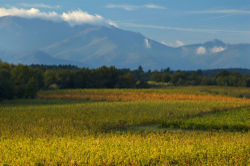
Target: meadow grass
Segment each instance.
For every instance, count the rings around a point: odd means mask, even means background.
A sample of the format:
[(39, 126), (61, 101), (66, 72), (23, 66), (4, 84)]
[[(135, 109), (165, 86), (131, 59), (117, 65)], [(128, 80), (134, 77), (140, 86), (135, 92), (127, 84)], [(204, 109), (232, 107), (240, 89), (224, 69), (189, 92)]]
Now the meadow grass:
[[(133, 99), (136, 99), (137, 94), (160, 94), (160, 95), (164, 94), (168, 94), (197, 95), (201, 95), (226, 96), (235, 97), (246, 98), (250, 98), (250, 88), (242, 87), (230, 87), (222, 86), (224, 87), (216, 86), (171, 86), (167, 87), (158, 89), (71, 89), (59, 90), (41, 91), (38, 93), (38, 97), (43, 98), (57, 98), (61, 99), (66, 96), (63, 95), (75, 97), (74, 99), (78, 97), (84, 96), (85, 99), (92, 99), (87, 97), (88, 94), (90, 97), (94, 95), (99, 96), (97, 95), (102, 95), (106, 97), (109, 95), (115, 95), (119, 98), (119, 95), (135, 95)], [(107, 100), (107, 98), (103, 98), (103, 100)]]
[(190, 118), (181, 118), (173, 119), (165, 120), (167, 121), (162, 124), (162, 127), (172, 128), (189, 129), (210, 130), (220, 130), (241, 131), (249, 131), (250, 127), (250, 109), (249, 107), (247, 108), (243, 108), (225, 111), (226, 112), (217, 112), (213, 114), (205, 116), (198, 116)]
[(34, 138), (25, 137), (5, 138), (0, 139), (0, 163), (15, 165), (247, 165), (249, 162), (249, 133), (210, 132), (188, 131), (168, 131), (164, 133), (149, 133), (145, 134), (131, 133), (101, 133), (95, 136), (89, 135), (82, 137), (66, 137)]
[(0, 136), (14, 136), (18, 135), (23, 136), (47, 136), (54, 135), (58, 136), (75, 135), (79, 135), (94, 132), (103, 132), (118, 128), (124, 128), (130, 126), (163, 123), (168, 119), (172, 119), (190, 117), (202, 114), (211, 113), (245, 106), (249, 103), (241, 102), (217, 101), (174, 101), (152, 101), (150, 102), (146, 101), (124, 102), (89, 102), (65, 104), (31, 105), (6, 105), (0, 106)]
[(164, 89), (122, 90), (101, 89), (40, 91), (37, 99), (3, 101), (0, 106), (0, 165), (101, 165), (248, 165), (250, 152), (249, 117), (249, 109), (250, 103), (248, 99), (238, 95), (243, 93), (247, 95), (250, 91), (246, 88), (222, 90), (221, 87), (169, 87)]

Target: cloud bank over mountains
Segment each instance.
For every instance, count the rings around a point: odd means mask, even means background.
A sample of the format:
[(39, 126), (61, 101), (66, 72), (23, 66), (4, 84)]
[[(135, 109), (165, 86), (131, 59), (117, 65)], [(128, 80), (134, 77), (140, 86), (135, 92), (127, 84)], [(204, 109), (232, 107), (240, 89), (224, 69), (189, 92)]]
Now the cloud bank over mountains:
[(106, 19), (101, 16), (96, 14), (94, 15), (90, 14), (79, 9), (78, 10), (60, 13), (58, 13), (54, 11), (47, 12), (43, 12), (36, 8), (25, 9), (21, 8), (11, 7), (13, 8), (0, 8), (0, 17), (9, 16), (15, 16), (25, 18), (38, 18), (46, 20), (59, 21), (64, 21), (68, 23), (72, 26), (79, 25), (87, 23), (97, 25), (109, 25), (117, 27), (117, 26), (113, 21), (109, 20)]
[(197, 48), (196, 52), (199, 56), (200, 55), (206, 54), (207, 51), (205, 47), (201, 46)]
[(221, 47), (214, 47), (211, 49), (212, 53), (217, 53), (222, 52), (227, 48)]
[(176, 40), (175, 43), (171, 43), (166, 41), (162, 41), (161, 44), (172, 47), (180, 47), (185, 45), (182, 41), (178, 40)]

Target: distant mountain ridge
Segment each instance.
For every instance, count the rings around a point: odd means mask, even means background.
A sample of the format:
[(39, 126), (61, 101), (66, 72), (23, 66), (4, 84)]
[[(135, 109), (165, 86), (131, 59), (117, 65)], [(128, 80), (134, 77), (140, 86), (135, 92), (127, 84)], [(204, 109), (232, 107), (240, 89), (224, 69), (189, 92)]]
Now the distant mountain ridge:
[(113, 65), (119, 68), (137, 68), (140, 64), (146, 69), (157, 69), (170, 67), (175, 70), (180, 69), (190, 70), (197, 69), (226, 68), (250, 68), (250, 44), (227, 44), (217, 39), (200, 44), (187, 45), (176, 48), (164, 45), (148, 38), (139, 33), (122, 30), (116, 27), (84, 24), (72, 27), (67, 22), (56, 22), (37, 19), (27, 19), (9, 16), (7, 17), (0, 17), (0, 59), (11, 63), (36, 64), (70, 64), (88, 67), (97, 67), (105, 65)]
[(206, 76), (213, 76), (221, 72), (222, 71), (227, 71), (231, 73), (232, 72), (239, 72), (241, 74), (246, 75), (244, 74), (249, 74), (250, 76), (250, 69), (234, 68), (225, 68), (223, 69), (217, 69), (203, 70), (202, 73)]

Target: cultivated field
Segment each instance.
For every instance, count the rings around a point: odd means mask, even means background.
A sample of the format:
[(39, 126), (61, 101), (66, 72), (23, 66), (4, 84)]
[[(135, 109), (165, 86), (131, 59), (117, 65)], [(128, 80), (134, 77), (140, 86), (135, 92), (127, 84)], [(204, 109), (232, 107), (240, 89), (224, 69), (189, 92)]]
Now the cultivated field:
[(250, 161), (250, 136), (249, 132), (250, 124), (250, 88), (214, 87), (167, 87), (163, 89), (124, 90), (112, 89), (63, 90), (43, 91), (39, 92), (37, 99), (31, 100), (15, 100), (2, 102), (0, 106), (0, 164), (11, 165), (248, 165)]

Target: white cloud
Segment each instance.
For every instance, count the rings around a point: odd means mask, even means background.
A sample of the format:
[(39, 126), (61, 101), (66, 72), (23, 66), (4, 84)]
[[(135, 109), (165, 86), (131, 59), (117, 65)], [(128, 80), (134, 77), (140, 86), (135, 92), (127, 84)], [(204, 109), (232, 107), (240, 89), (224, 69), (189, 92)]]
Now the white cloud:
[(119, 27), (116, 23), (110, 20), (105, 21), (109, 24), (107, 25), (110, 25), (117, 28)]
[(115, 23), (110, 20), (107, 20), (102, 17), (103, 16), (97, 15), (92, 15), (88, 13), (81, 10), (72, 11), (68, 12), (58, 13), (54, 11), (50, 12), (43, 12), (38, 9), (34, 8), (27, 9), (11, 8), (8, 9), (4, 8), (0, 8), (0, 17), (7, 16), (16, 16), (26, 18), (38, 18), (48, 20), (59, 21), (63, 21), (67, 22), (72, 26), (86, 23), (95, 24), (101, 24), (106, 25), (117, 26)]
[(223, 51), (227, 48), (221, 47), (213, 47), (211, 50), (212, 53), (218, 53)]
[(184, 45), (184, 43), (182, 41), (178, 40), (177, 39), (176, 44), (179, 48), (180, 47)]
[(163, 41), (160, 43), (167, 46), (172, 46), (170, 47), (174, 46), (172, 44), (165, 41)]
[(250, 34), (250, 31), (248, 30), (234, 30), (218, 29), (202, 29), (196, 28), (180, 27), (165, 26), (151, 25), (139, 24), (131, 23), (121, 22), (120, 24), (128, 27), (143, 28), (153, 29), (166, 30), (181, 31), (192, 32), (209, 33), (239, 33)]
[(60, 15), (59, 15), (55, 12), (42, 12), (38, 9), (34, 8), (29, 9), (25, 10), (27, 9), (9, 8), (11, 9), (0, 8), (0, 17), (7, 16), (15, 16), (27, 18), (39, 18), (51, 20), (58, 20), (60, 19)]
[(222, 9), (220, 10), (209, 10), (195, 11), (191, 11), (187, 13), (196, 14), (250, 14), (250, 10), (245, 10), (229, 9)]
[(121, 22), (120, 24), (121, 24), (128, 27), (142, 28), (155, 29), (165, 30), (167, 28), (165, 26), (151, 25), (140, 24), (130, 23)]
[(91, 15), (86, 12), (80, 11), (82, 10), (79, 10), (70, 12), (64, 13), (63, 12), (61, 16), (63, 20), (69, 23), (71, 23), (69, 24), (73, 26), (76, 25), (86, 23), (101, 23), (105, 20), (104, 19), (102, 16), (98, 15)]
[(24, 7), (35, 8), (43, 8), (54, 9), (58, 9), (61, 7), (58, 5), (53, 6), (51, 5), (41, 3), (39, 4), (35, 4), (21, 3), (20, 5)]
[(198, 47), (196, 51), (197, 54), (200, 55), (207, 53), (206, 52), (206, 48), (201, 46), (202, 47)]
[(148, 39), (143, 40), (145, 41), (145, 44), (146, 48), (151, 48), (151, 46)]
[(106, 5), (106, 8), (115, 8), (122, 9), (128, 11), (132, 11), (138, 9), (144, 8), (149, 9), (166, 9), (165, 7), (153, 4), (137, 5), (121, 5), (113, 4), (110, 4)]
[(167, 9), (165, 7), (153, 4), (147, 4), (143, 6), (146, 8), (153, 9)]
[(179, 47), (184, 46), (184, 43), (182, 41), (178, 40), (174, 43), (170, 43), (165, 41), (160, 42), (163, 44), (167, 46), (174, 47)]
[(129, 11), (135, 10), (136, 8), (136, 6), (130, 5), (122, 5), (110, 4), (105, 6), (107, 7), (105, 8), (118, 8), (123, 9)]

